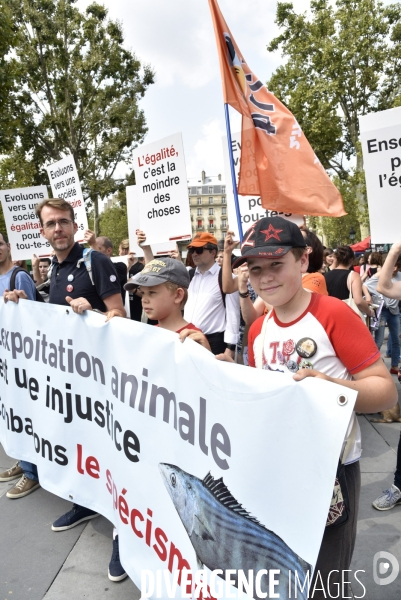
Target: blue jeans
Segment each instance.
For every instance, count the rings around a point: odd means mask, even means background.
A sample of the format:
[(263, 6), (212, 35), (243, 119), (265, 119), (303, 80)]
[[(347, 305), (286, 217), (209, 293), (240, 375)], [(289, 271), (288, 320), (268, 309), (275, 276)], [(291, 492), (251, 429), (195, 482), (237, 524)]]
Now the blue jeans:
[(24, 461), (19, 461), (19, 463), (24, 472), (25, 476), (30, 479), (35, 481), (39, 481), (38, 476), (37, 466), (31, 463)]
[[(387, 344), (387, 349), (386, 354), (389, 356), (391, 356), (391, 350), (392, 340), (390, 332), (389, 334)], [(399, 315), (400, 323), (400, 334), (401, 332), (401, 311)], [(400, 354), (401, 356), (401, 352), (400, 350)]]
[(399, 336), (400, 322), (399, 315), (393, 315), (387, 308), (383, 308), (381, 313), (380, 326), (374, 335), (376, 344), (379, 350), (381, 348), (384, 338), (385, 323), (387, 323), (391, 337), (391, 366), (397, 369), (400, 357), (400, 343)]

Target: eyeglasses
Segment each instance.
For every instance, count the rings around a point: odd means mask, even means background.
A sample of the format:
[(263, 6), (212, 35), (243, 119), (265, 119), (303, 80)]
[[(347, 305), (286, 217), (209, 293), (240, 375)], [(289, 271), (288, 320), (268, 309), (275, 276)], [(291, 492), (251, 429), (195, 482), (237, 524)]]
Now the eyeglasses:
[(211, 251), (215, 249), (210, 247), (204, 246), (205, 247), (193, 248), (189, 248), (188, 251), (191, 254), (195, 253), (199, 255), (203, 254), (204, 250), (208, 250)]
[(73, 222), (72, 220), (63, 218), (56, 221), (50, 221), (46, 223), (43, 224), (43, 229), (49, 230), (53, 230), (58, 224), (62, 229), (69, 227)]

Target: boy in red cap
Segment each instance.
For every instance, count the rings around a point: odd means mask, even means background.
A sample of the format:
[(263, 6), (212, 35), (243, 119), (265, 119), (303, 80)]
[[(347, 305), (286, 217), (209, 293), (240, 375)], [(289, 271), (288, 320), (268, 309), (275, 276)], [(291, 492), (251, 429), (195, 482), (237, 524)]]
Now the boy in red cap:
[[(247, 261), (251, 286), (263, 300), (273, 307), (270, 313), (257, 319), (251, 326), (249, 336), (249, 366), (293, 374), (293, 378), (298, 381), (308, 377), (318, 377), (350, 388), (358, 392), (355, 410), (362, 413), (377, 412), (394, 406), (398, 399), (396, 389), (367, 328), (353, 310), (338, 299), (310, 292), (302, 287), (302, 274), (306, 272), (308, 265), (308, 255), (304, 239), (298, 227), (289, 221), (279, 217), (261, 219), (245, 233), (241, 250), (242, 256), (234, 262), (233, 268)], [(329, 597), (326, 592), (317, 590), (327, 586), (329, 573), (331, 586), (341, 583), (342, 571), (349, 569), (355, 542), (360, 484), (359, 459), (361, 455), (361, 438), (359, 426), (354, 413), (349, 425), (346, 438), (351, 440), (346, 447), (345, 465), (344, 469), (349, 495), (349, 520), (342, 525), (326, 527), (314, 575), (321, 574), (313, 598), (317, 599)]]

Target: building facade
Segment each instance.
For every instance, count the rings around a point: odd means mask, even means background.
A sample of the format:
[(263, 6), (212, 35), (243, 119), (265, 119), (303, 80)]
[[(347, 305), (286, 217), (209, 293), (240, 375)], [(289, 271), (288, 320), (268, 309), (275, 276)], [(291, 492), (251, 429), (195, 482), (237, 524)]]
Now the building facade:
[(213, 176), (206, 175), (205, 171), (202, 171), (200, 179), (193, 178), (188, 180), (188, 191), (190, 208), (192, 232), (193, 236), (201, 232), (208, 232), (215, 236), (218, 241), (224, 239), (227, 231), (228, 225), (226, 194), (226, 185), (222, 180), (221, 175)]

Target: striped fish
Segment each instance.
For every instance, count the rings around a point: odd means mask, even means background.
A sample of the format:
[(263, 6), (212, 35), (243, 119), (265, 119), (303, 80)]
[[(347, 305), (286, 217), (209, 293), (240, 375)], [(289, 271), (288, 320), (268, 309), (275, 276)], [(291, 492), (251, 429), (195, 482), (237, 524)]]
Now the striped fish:
[[(254, 578), (259, 570), (279, 569), (281, 574), (275, 576), (280, 584), (273, 591), (280, 594), (280, 599), (285, 600), (290, 597), (306, 600), (308, 593), (308, 584), (304, 586), (306, 575), (310, 568), (308, 564), (295, 554), (281, 538), (265, 527), (245, 510), (232, 495), (221, 478), (216, 480), (209, 474), (202, 480), (182, 470), (175, 465), (160, 463), (159, 467), (166, 487), (194, 548), (200, 570), (205, 565), (211, 570), (221, 569), (225, 579), (225, 570), (243, 571), (247, 578), (249, 569), (254, 571)], [(261, 590), (269, 595), (268, 578), (265, 574), (261, 579)], [(297, 585), (297, 596), (295, 592), (295, 571), (302, 589)], [(234, 586), (238, 587), (236, 578)]]

